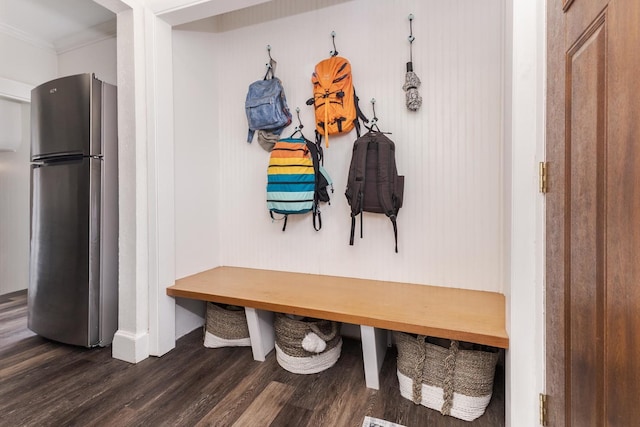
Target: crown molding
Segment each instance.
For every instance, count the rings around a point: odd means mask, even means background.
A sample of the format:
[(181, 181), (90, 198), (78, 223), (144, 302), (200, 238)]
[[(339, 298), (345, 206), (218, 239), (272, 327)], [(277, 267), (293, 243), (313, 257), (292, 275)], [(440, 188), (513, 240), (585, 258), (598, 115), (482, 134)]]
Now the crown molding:
[(161, 19), (173, 26), (179, 25), (210, 17), (215, 16), (267, 2), (273, 0), (147, 0), (153, 12)]
[(63, 38), (59, 39), (54, 42), (55, 49), (58, 54), (60, 54), (96, 43), (108, 39), (112, 38), (117, 36), (117, 19), (115, 18), (108, 21), (91, 27), (79, 32)]
[(88, 28), (63, 38), (56, 40), (52, 43), (22, 31), (0, 21), (0, 32), (8, 36), (30, 44), (36, 47), (50, 51), (55, 54), (59, 54), (90, 45), (97, 42), (111, 38), (116, 37), (117, 33), (117, 18), (108, 21)]
[(34, 46), (42, 49), (49, 50), (55, 53), (56, 50), (53, 44), (47, 41), (22, 31), (9, 25), (5, 23), (0, 22), (0, 33), (4, 34), (8, 36), (30, 44)]

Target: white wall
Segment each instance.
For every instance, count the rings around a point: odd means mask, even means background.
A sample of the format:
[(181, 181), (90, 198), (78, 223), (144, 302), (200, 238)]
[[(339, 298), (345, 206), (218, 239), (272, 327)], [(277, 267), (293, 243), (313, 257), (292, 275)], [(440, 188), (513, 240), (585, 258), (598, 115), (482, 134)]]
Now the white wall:
[[(28, 285), (29, 269), (29, 166), (30, 152), (29, 107), (26, 103), (20, 105), (21, 124), (21, 142), (15, 151), (0, 152), (0, 295), (26, 289)], [(0, 32), (0, 50), (3, 54), (3, 59), (0, 63), (0, 77), (34, 86), (57, 76), (57, 58), (54, 52), (44, 47), (35, 45)]]
[[(204, 104), (221, 105), (217, 118), (205, 117), (185, 133), (176, 126), (176, 150), (183, 150), (195, 162), (201, 162), (201, 150), (187, 148), (204, 140), (219, 150), (219, 162), (211, 164), (209, 172), (192, 179), (192, 165), (183, 156), (176, 164), (176, 182), (188, 183), (189, 191), (202, 197), (176, 204), (176, 223), (189, 223), (188, 236), (176, 225), (177, 238), (182, 242), (176, 247), (177, 277), (222, 264), (382, 279), (497, 291), (503, 291), (503, 221), (502, 166), (503, 2), (460, 0), (447, 2), (429, 1), (320, 1), (311, 6), (290, 0), (275, 1), (215, 18), (207, 41), (199, 48), (201, 69), (209, 71), (214, 57), (219, 78), (213, 91), (207, 83), (192, 105), (182, 114), (176, 103), (176, 122), (179, 114), (200, 116)], [(405, 203), (399, 215), (399, 254), (393, 253), (393, 234), (389, 219), (379, 215), (365, 215), (365, 238), (349, 246), (350, 215), (344, 192), (354, 133), (331, 139), (331, 147), (325, 150), (325, 165), (334, 180), (336, 189), (330, 206), (322, 207), (323, 230), (314, 232), (310, 216), (290, 218), (286, 232), (269, 218), (265, 201), (266, 168), (269, 156), (257, 143), (247, 144), (244, 100), (248, 84), (262, 77), (267, 56), (266, 46), (271, 44), (273, 57), (278, 61), (277, 75), (283, 80), (290, 108), (300, 107), (307, 138), (312, 138), (313, 112), (304, 102), (311, 96), (310, 78), (314, 65), (332, 50), (330, 33), (335, 29), (337, 50), (352, 62), (354, 81), (365, 113), (371, 117), (370, 98), (375, 98), (380, 128), (391, 132), (397, 146), (398, 171), (406, 176)], [(422, 80), (423, 107), (416, 114), (406, 111), (402, 87), (408, 55), (409, 13), (414, 13), (414, 68)], [(215, 250), (197, 250), (206, 244), (196, 230), (212, 233), (217, 229), (220, 234), (217, 241), (220, 257), (216, 261)], [(176, 64), (175, 82), (185, 78), (200, 82), (199, 74), (181, 75)], [(217, 201), (210, 189), (222, 185)], [(203, 79), (215, 79), (214, 70)], [(184, 48), (176, 44), (174, 53)], [(182, 192), (176, 183), (176, 194)]]
[(11, 124), (20, 128), (21, 134), (20, 144), (15, 151), (0, 151), (0, 295), (24, 289), (28, 286), (29, 270), (29, 203), (30, 176), (29, 161), (30, 157), (29, 130), (29, 104), (18, 104), (21, 117), (20, 123)]
[[(30, 112), (28, 104), (21, 104), (22, 141), (15, 152), (0, 152), (0, 295), (28, 288), (29, 264), (29, 208), (30, 176), (29, 172), (30, 146)], [(35, 86), (60, 76), (89, 72), (95, 72), (97, 76), (111, 83), (116, 83), (116, 38), (109, 39), (77, 49), (68, 51), (58, 56), (54, 50), (48, 47), (21, 40), (13, 36), (0, 33), (0, 50), (6, 59), (0, 62), (0, 77)]]
[(219, 218), (222, 212), (218, 210), (222, 175), (220, 171), (220, 146), (217, 134), (219, 127), (217, 118), (220, 104), (220, 89), (217, 85), (217, 54), (203, 54), (216, 45), (216, 37), (209, 33), (173, 30), (174, 93), (174, 114), (175, 140), (174, 163), (176, 171), (175, 181), (176, 243), (176, 277), (183, 277), (209, 268), (220, 263), (219, 242)]
[(41, 83), (57, 76), (57, 56), (55, 52), (49, 48), (22, 40), (10, 35), (0, 32), (0, 51), (3, 55), (3, 59), (0, 63), (0, 76), (6, 78), (29, 84), (36, 85)]
[(116, 37), (112, 37), (94, 43), (60, 53), (58, 57), (58, 76), (65, 76), (83, 73), (95, 73), (97, 78), (113, 85), (117, 85), (117, 60), (116, 62), (117, 41)]
[[(175, 180), (175, 242), (176, 260), (176, 277), (183, 277), (206, 269), (220, 263), (218, 218), (221, 213), (218, 209), (221, 183), (219, 148), (216, 137), (219, 102), (217, 82), (216, 55), (202, 55), (217, 42), (211, 33), (192, 31), (173, 31), (174, 97), (174, 124), (176, 139), (174, 150)], [(202, 324), (204, 304), (196, 300), (176, 299), (176, 337), (181, 336)]]

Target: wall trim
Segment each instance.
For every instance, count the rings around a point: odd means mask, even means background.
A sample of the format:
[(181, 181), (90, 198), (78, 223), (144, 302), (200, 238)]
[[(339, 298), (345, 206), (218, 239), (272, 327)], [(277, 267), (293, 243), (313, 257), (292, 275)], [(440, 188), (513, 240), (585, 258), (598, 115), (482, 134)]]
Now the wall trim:
[(115, 333), (112, 345), (112, 357), (121, 360), (131, 363), (137, 363), (149, 357), (149, 336), (148, 332), (134, 334), (127, 331), (119, 330)]
[(145, 16), (146, 62), (146, 79), (147, 135), (148, 139), (147, 154), (148, 223), (149, 317), (150, 355), (161, 356), (175, 347), (176, 313), (175, 299), (166, 295), (166, 287), (174, 284), (175, 274), (175, 229), (174, 206), (173, 99), (172, 46), (172, 31), (171, 26), (147, 10)]
[(60, 54), (84, 47), (101, 41), (117, 37), (117, 18), (112, 19), (112, 20), (93, 26), (64, 38), (54, 41), (54, 47), (57, 53)]
[(157, 16), (173, 26), (179, 25), (245, 8), (273, 0), (168, 0), (156, 0), (150, 5)]
[(51, 42), (37, 37), (4, 23), (0, 23), (0, 33), (4, 34), (12, 38), (25, 42), (34, 46), (57, 54), (61, 54), (105, 40), (116, 37), (117, 33), (117, 20), (114, 16), (114, 19), (88, 28), (64, 38)]
[(53, 44), (42, 39), (29, 34), (7, 24), (0, 23), (0, 32), (8, 36), (13, 38), (30, 44), (36, 47), (43, 49), (48, 50), (55, 53), (56, 50)]
[(5, 78), (0, 77), (0, 98), (4, 98), (13, 101), (24, 103), (30, 103), (31, 97), (31, 91), (35, 86), (28, 84)]

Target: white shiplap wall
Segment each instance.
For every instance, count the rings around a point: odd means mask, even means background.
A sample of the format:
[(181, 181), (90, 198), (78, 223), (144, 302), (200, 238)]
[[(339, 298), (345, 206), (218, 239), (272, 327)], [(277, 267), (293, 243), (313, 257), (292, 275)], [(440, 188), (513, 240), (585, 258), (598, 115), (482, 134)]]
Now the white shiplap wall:
[[(29, 248), (30, 158), (30, 109), (27, 102), (19, 104), (21, 120), (20, 127), (21, 141), (14, 151), (0, 151), (0, 295), (26, 289), (29, 281)], [(6, 82), (11, 82), (22, 88), (30, 88), (46, 81), (57, 77), (57, 56), (54, 52), (13, 37), (0, 29), (0, 50), (4, 58), (0, 62), (0, 78)], [(0, 135), (4, 130), (0, 128)], [(30, 96), (28, 92), (27, 100)]]
[(218, 140), (217, 132), (220, 126), (217, 120), (219, 108), (215, 73), (216, 55), (212, 54), (214, 40), (210, 34), (190, 31), (173, 31), (174, 112), (175, 222), (176, 277), (181, 277), (213, 267), (219, 263), (220, 256), (217, 249), (219, 244), (218, 218), (221, 212), (217, 209), (219, 205), (220, 169), (219, 143), (213, 143)]
[[(503, 86), (504, 6), (501, 0), (453, 0), (403, 1), (371, 0), (298, 2), (294, 0), (274, 0), (265, 4), (217, 17), (201, 27), (210, 29), (206, 35), (209, 45), (199, 47), (203, 65), (210, 71), (214, 84), (206, 83), (210, 100), (194, 99), (193, 113), (208, 102), (218, 106), (217, 115), (192, 126), (201, 126), (200, 136), (216, 150), (208, 181), (184, 179), (192, 174), (187, 158), (197, 161), (202, 154), (193, 140), (193, 127), (181, 133), (176, 120), (176, 156), (181, 156), (176, 165), (176, 240), (181, 240), (179, 222), (199, 211), (211, 212), (185, 225), (182, 230), (210, 230), (217, 234), (217, 263), (209, 253), (193, 254), (187, 241), (176, 247), (176, 266), (179, 277), (195, 272), (196, 268), (179, 268), (186, 264), (211, 267), (220, 264), (411, 282), (503, 292), (504, 263), (503, 178)], [(272, 45), (272, 55), (278, 62), (277, 74), (283, 81), (291, 110), (299, 106), (306, 136), (313, 138), (313, 109), (304, 104), (311, 95), (310, 77), (315, 64), (332, 50), (330, 31), (336, 31), (337, 50), (351, 61), (356, 88), (366, 115), (371, 116), (371, 98), (375, 98), (380, 129), (391, 132), (396, 145), (398, 170), (406, 176), (404, 208), (399, 213), (399, 254), (393, 253), (393, 235), (390, 221), (382, 215), (364, 215), (364, 238), (349, 246), (350, 215), (344, 192), (355, 131), (345, 136), (331, 137), (331, 147), (325, 150), (325, 164), (335, 183), (331, 205), (322, 208), (323, 230), (314, 232), (310, 216), (290, 217), (286, 232), (281, 231), (281, 223), (272, 223), (265, 204), (266, 168), (269, 156), (256, 142), (247, 145), (244, 100), (248, 84), (262, 77), (267, 59), (266, 45)], [(417, 112), (409, 112), (404, 105), (403, 79), (409, 54), (409, 13), (414, 13), (414, 69), (422, 80), (423, 107)], [(179, 205), (180, 187), (202, 192), (202, 199)], [(185, 30), (176, 29), (174, 37), (194, 37)], [(175, 66), (175, 79), (190, 79)], [(175, 43), (174, 56), (179, 48), (191, 50), (195, 47)], [(211, 201), (212, 187), (218, 190), (213, 209)], [(197, 246), (197, 232), (188, 234)], [(284, 134), (293, 133), (293, 124)]]

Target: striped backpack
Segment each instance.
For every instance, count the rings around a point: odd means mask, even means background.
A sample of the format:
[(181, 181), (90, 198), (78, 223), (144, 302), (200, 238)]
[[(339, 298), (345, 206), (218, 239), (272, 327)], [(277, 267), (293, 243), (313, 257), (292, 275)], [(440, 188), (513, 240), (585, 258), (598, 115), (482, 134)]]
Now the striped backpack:
[(267, 205), (272, 219), (276, 220), (274, 213), (283, 215), (284, 223), (282, 231), (286, 230), (288, 215), (312, 212), (314, 230), (319, 231), (322, 225), (319, 206), (320, 202), (329, 202), (330, 197), (326, 187), (330, 186), (333, 193), (332, 182), (326, 171), (321, 165), (322, 151), (316, 144), (304, 138), (286, 138), (276, 142), (271, 153), (268, 169), (267, 192)]

